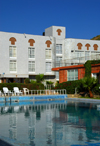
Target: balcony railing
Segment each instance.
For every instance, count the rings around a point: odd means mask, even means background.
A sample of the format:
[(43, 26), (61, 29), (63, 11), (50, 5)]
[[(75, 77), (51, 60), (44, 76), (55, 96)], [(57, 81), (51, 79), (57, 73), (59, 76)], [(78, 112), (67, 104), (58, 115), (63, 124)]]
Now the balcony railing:
[(100, 60), (100, 54), (96, 54), (96, 55), (87, 56), (79, 57), (75, 58), (77, 57), (68, 59), (58, 61), (54, 61), (52, 62), (53, 64), (52, 63), (53, 68), (58, 67), (68, 66), (75, 65), (83, 64), (88, 60)]

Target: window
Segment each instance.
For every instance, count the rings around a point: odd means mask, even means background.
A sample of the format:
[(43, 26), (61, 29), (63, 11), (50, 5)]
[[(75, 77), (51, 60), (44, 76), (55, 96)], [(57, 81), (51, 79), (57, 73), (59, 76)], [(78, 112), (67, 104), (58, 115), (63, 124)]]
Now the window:
[(29, 69), (28, 68), (29, 72), (35, 72), (35, 61), (29, 61), (29, 67), (28, 65)]
[(57, 44), (56, 47), (56, 54), (62, 54), (62, 44)]
[(62, 59), (62, 57), (60, 56), (56, 56), (56, 61), (61, 61)]
[(90, 52), (85, 52), (85, 60), (89, 60)]
[(59, 72), (56, 72), (56, 79), (59, 80)]
[(9, 49), (9, 56), (12, 57), (16, 57), (16, 46), (10, 46)]
[(16, 71), (16, 60), (10, 60), (10, 71)]
[(84, 60), (84, 56), (85, 56), (83, 51), (75, 51), (75, 58), (82, 60)]
[(46, 72), (51, 72), (51, 62), (46, 62)]
[(56, 56), (56, 67), (60, 67), (62, 65), (62, 61), (61, 63), (62, 60), (62, 57), (60, 56)]
[(35, 49), (33, 48), (28, 48), (28, 57), (31, 58), (35, 58)]
[(78, 79), (78, 69), (74, 69), (70, 70), (67, 70), (67, 81), (79, 80)]
[(45, 54), (45, 58), (47, 59), (51, 59), (52, 58), (51, 55), (51, 49), (46, 49)]
[(91, 52), (91, 57), (92, 61), (94, 59), (100, 59), (100, 52)]

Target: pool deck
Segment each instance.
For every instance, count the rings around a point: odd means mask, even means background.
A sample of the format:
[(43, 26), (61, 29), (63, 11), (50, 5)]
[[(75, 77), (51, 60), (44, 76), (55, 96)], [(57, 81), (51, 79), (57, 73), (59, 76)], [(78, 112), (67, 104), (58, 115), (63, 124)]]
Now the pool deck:
[[(94, 98), (87, 98), (83, 97), (83, 99), (80, 95), (76, 94), (68, 94), (68, 96), (67, 100), (70, 100), (78, 102), (85, 102), (92, 103), (97, 102), (95, 103), (100, 103), (100, 95), (94, 95)], [(99, 97), (97, 100), (96, 97)]]

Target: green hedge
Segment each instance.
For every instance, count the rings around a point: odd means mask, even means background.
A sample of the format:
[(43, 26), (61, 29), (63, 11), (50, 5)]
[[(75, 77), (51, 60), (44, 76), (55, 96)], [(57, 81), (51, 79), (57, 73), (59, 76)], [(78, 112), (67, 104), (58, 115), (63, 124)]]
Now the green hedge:
[(99, 64), (100, 62), (100, 60), (89, 60), (84, 64), (85, 70), (85, 77), (90, 77), (91, 75), (91, 64)]
[(17, 87), (21, 90), (23, 90), (23, 88), (28, 88), (30, 90), (41, 90), (39, 89), (43, 90), (44, 89), (44, 85), (41, 83), (31, 83), (27, 84), (21, 83), (0, 83), (0, 89), (2, 92), (3, 87), (8, 87), (8, 89), (12, 91), (13, 89), (13, 87)]
[(69, 81), (57, 84), (58, 85), (54, 88), (57, 89), (66, 89), (67, 93), (70, 94), (74, 94), (75, 92), (75, 88), (78, 87), (79, 83), (80, 85), (80, 80), (75, 80), (77, 81)]
[[(75, 88), (77, 88), (77, 93), (78, 91), (78, 87), (81, 87), (81, 90), (78, 92), (83, 92), (84, 90), (81, 85), (81, 81), (79, 80), (75, 80), (77, 81), (69, 81), (57, 84), (55, 88), (53, 89), (66, 89), (68, 95), (69, 94), (74, 94), (75, 92)], [(93, 90), (93, 93), (97, 95), (100, 95), (100, 88), (99, 90), (100, 84), (97, 84)]]
[(92, 62), (88, 61), (84, 64), (85, 70), (85, 77), (90, 77), (91, 75), (91, 63)]
[[(24, 90), (22, 89), (25, 88), (25, 87), (29, 89), (30, 90), (43, 90), (44, 89), (44, 85), (40, 83), (31, 83), (27, 84), (21, 83), (0, 83), (0, 89), (2, 92), (3, 87), (8, 87), (9, 90), (13, 91), (13, 87), (18, 87), (20, 90)], [(53, 89), (66, 89), (67, 90), (67, 94), (74, 94), (75, 93), (75, 89), (76, 87), (78, 91), (78, 86), (81, 86), (81, 84), (80, 80), (75, 80), (77, 81), (69, 81), (57, 84), (55, 88)], [(99, 90), (100, 84), (97, 84), (93, 90), (93, 93), (97, 95), (99, 94), (100, 96), (100, 88)], [(82, 91), (83, 93), (83, 90)]]

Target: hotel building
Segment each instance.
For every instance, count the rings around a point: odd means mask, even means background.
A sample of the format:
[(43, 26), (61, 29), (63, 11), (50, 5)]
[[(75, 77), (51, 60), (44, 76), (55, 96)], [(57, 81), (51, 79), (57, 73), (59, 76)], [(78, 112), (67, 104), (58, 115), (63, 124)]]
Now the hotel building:
[(66, 38), (65, 33), (66, 35), (66, 28), (64, 27), (56, 26), (52, 26), (48, 28), (47, 28), (43, 34), (44, 35), (34, 35), (14, 33), (6, 32), (0, 32), (0, 82), (21, 82), (23, 83), (25, 78), (33, 79), (34, 80), (36, 75), (39, 74), (44, 74), (45, 80), (49, 80), (54, 81), (59, 80), (59, 72), (56, 72), (52, 71), (52, 68), (64, 66), (67, 66), (75, 64), (82, 64), (91, 59), (98, 59), (100, 52), (100, 41), (94, 40), (88, 40), (78, 39)]

